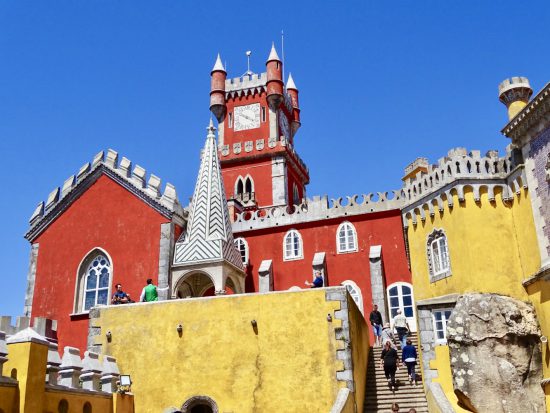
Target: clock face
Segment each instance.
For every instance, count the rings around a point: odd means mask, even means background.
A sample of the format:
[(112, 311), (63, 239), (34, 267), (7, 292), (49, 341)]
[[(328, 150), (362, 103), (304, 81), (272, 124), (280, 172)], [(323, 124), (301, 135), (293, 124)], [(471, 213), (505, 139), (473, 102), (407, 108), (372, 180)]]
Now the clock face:
[(285, 137), (287, 141), (290, 139), (290, 131), (288, 119), (284, 113), (283, 111), (279, 110), (278, 116), (279, 120), (280, 133)]
[(252, 129), (260, 127), (260, 103), (253, 104), (244, 106), (239, 106), (234, 108), (234, 130), (237, 131)]

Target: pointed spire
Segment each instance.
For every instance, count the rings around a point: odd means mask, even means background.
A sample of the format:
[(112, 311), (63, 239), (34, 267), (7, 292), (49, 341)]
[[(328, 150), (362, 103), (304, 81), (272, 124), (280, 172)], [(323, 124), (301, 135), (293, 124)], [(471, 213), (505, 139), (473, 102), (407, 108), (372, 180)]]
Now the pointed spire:
[(218, 53), (216, 61), (214, 66), (212, 70), (212, 72), (217, 71), (221, 71), (226, 72), (221, 60), (220, 54)]
[(234, 245), (234, 240), (229, 215), (215, 138), (215, 127), (211, 118), (207, 130), (207, 136), (202, 154), (198, 177), (193, 195), (186, 234), (183, 241), (176, 243), (174, 263), (180, 265), (193, 265), (199, 262), (225, 262), (242, 271), (242, 260), (239, 253)]
[(280, 59), (278, 55), (275, 47), (274, 42), (272, 42), (272, 46), (267, 62), (277, 60), (275, 61), (280, 61)]
[(298, 90), (296, 86), (292, 77), (291, 73), (289, 72), (288, 80), (287, 81), (286, 88), (289, 89)]
[(207, 138), (215, 138), (215, 133), (216, 129), (213, 123), (213, 120), (211, 116), (210, 119), (208, 127), (206, 129), (208, 133), (207, 134)]

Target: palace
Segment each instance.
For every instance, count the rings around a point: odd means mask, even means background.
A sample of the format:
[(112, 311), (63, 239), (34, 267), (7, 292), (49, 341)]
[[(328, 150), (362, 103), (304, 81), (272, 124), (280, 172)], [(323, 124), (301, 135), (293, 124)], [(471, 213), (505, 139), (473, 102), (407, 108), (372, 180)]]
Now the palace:
[[(26, 237), (31, 247), (24, 315), (13, 328), (9, 316), (0, 320), (0, 363), (0, 413), (13, 411), (220, 412), (385, 411), (393, 399), (420, 412), (486, 411), (497, 403), (507, 412), (521, 405), (534, 412), (550, 412), (550, 299), (550, 84), (534, 97), (526, 78), (512, 78), (499, 85), (499, 98), (508, 108), (509, 121), (501, 132), (512, 140), (505, 154), (455, 148), (434, 164), (420, 157), (406, 167), (401, 188), (384, 193), (348, 196), (347, 200), (305, 195), (310, 171), (293, 146), (301, 126), (299, 92), (291, 74), (283, 80), (282, 63), (273, 45), (263, 73), (228, 79), (219, 54), (211, 72), (210, 109), (218, 124), (210, 120), (191, 204), (182, 205), (173, 186), (111, 149), (98, 153), (35, 208)], [(401, 309), (421, 353), (418, 363), (423, 386), (389, 394), (375, 373), (373, 339), (367, 316), (375, 303), (388, 323)], [(159, 302), (109, 305), (117, 283), (136, 301), (148, 277), (158, 286)], [(2, 365), (17, 372), (31, 356), (42, 380), (31, 385), (13, 376), (2, 381)], [(134, 398), (111, 395), (119, 370), (132, 376)], [(308, 288), (305, 284), (317, 271), (323, 277), (323, 288)], [(504, 366), (496, 377), (487, 376), (483, 362)], [(30, 401), (12, 394), (32, 389), (43, 398)], [(479, 396), (489, 380), (496, 398)], [(68, 410), (60, 410), (64, 399)]]

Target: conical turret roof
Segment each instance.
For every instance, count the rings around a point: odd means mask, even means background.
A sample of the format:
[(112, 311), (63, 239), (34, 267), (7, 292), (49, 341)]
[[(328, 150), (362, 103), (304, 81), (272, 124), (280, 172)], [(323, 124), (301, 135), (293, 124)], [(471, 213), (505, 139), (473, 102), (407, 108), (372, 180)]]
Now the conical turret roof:
[(201, 163), (192, 201), (187, 230), (182, 240), (176, 243), (175, 251), (174, 264), (194, 264), (202, 262), (212, 262), (225, 261), (237, 268), (242, 270), (243, 266), (240, 254), (235, 247), (221, 172), (214, 133), (216, 129), (210, 119), (207, 136), (202, 155)]
[(221, 71), (225, 72), (225, 69), (222, 63), (221, 58), (219, 53), (218, 53), (216, 61), (212, 70), (212, 72), (217, 71)]
[(280, 59), (278, 55), (275, 46), (273, 41), (272, 46), (267, 62), (277, 60), (275, 61), (280, 61)]
[(289, 89), (298, 90), (295, 84), (292, 76), (290, 72), (288, 78), (286, 85), (286, 88)]

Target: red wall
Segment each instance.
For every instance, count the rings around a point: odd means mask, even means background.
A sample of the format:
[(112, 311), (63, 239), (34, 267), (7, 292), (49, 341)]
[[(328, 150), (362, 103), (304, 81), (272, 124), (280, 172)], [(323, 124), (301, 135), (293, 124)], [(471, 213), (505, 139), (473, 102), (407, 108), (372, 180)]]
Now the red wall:
[[(242, 237), (247, 240), (249, 248), (249, 264), (247, 268), (247, 291), (258, 291), (258, 271), (261, 261), (265, 259), (273, 259), (274, 290), (286, 290), (293, 286), (306, 288), (303, 282), (312, 280), (312, 263), (315, 252), (325, 252), (328, 278), (328, 286), (335, 286), (346, 280), (352, 280), (360, 287), (363, 297), (364, 311), (367, 316), (372, 308), (369, 255), (370, 247), (374, 245), (382, 245), (382, 256), (387, 286), (398, 281), (411, 283), (411, 276), (406, 258), (400, 211), (395, 210), (387, 212), (373, 213), (330, 220), (306, 223), (290, 227), (278, 227), (260, 231), (236, 233), (234, 237)], [(336, 233), (339, 225), (345, 221), (350, 221), (356, 228), (359, 248), (357, 252), (337, 254)], [(283, 238), (290, 228), (300, 231), (303, 242), (303, 259), (283, 261)]]
[(135, 300), (139, 300), (139, 296), (147, 278), (153, 278), (157, 284), (159, 259), (160, 225), (170, 221), (108, 177), (103, 175), (35, 240), (39, 247), (32, 312), (32, 316), (46, 317), (58, 321), (58, 336), (60, 353), (66, 345), (77, 347), (85, 351), (88, 332), (88, 316), (75, 317), (72, 321), (69, 314), (74, 313), (75, 289), (78, 269), (81, 261), (95, 246), (103, 249), (111, 256), (112, 281), (111, 296), (116, 283), (121, 283), (124, 290)]

